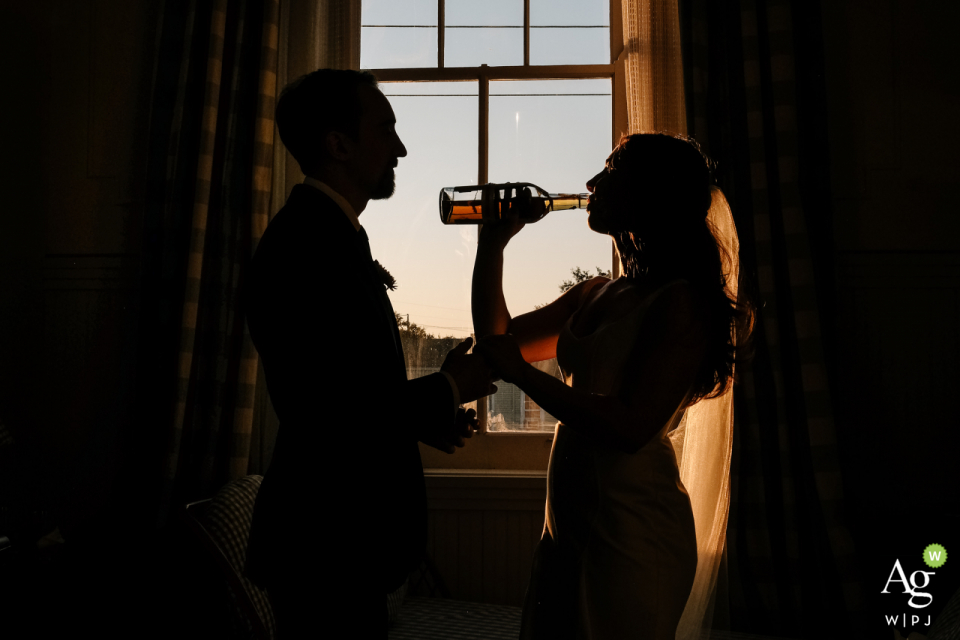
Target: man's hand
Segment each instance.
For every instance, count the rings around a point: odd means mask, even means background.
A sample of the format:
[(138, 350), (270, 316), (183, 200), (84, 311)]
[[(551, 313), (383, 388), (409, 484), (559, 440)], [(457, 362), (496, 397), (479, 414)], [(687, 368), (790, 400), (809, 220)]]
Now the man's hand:
[(457, 411), (454, 422), (452, 438), (448, 440), (422, 441), (426, 444), (449, 454), (454, 454), (455, 448), (462, 448), (465, 444), (465, 438), (471, 438), (474, 432), (478, 430), (479, 424), (475, 409), (464, 410), (461, 406)]
[(473, 343), (472, 338), (467, 338), (448, 353), (440, 369), (451, 375), (456, 382), (461, 402), (466, 403), (496, 392), (498, 388), (493, 383), (497, 378), (481, 356), (467, 353)]
[(479, 429), (479, 423), (475, 409), (464, 410), (461, 406), (458, 410), (455, 418), (454, 427), (458, 436), (458, 441), (457, 446), (461, 448), (464, 444), (464, 438), (471, 438), (474, 432)]
[(507, 382), (516, 383), (525, 367), (529, 366), (524, 359), (514, 336), (510, 334), (484, 336), (478, 342), (475, 352), (483, 357), (499, 378)]

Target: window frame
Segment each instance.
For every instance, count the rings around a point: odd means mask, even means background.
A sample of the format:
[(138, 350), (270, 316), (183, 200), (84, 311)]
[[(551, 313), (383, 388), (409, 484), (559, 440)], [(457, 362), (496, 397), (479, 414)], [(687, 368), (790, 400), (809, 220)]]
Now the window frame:
[[(478, 85), (478, 184), (488, 183), (489, 149), (489, 82), (494, 81), (576, 79), (611, 79), (611, 149), (628, 129), (621, 0), (609, 0), (610, 63), (604, 64), (560, 65), (530, 65), (530, 0), (524, 0), (524, 65), (517, 66), (444, 67), (445, 27), (445, 0), (438, 0), (437, 67), (397, 68), (379, 68), (363, 69), (372, 73), (382, 82), (443, 82), (476, 81)], [(546, 470), (553, 434), (548, 432), (492, 432), (487, 430), (487, 397), (476, 402), (481, 429), (478, 437), (452, 457), (421, 444), (423, 468), (454, 469)], [(615, 247), (611, 240), (611, 272), (614, 278), (620, 276), (621, 266)]]

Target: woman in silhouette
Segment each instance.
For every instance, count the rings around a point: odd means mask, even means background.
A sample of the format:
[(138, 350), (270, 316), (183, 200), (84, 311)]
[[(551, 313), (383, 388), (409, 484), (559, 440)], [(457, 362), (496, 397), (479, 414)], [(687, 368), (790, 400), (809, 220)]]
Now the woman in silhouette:
[[(505, 381), (515, 384), (558, 421), (550, 455), (545, 528), (536, 552), (523, 612), (522, 639), (563, 638), (674, 640), (685, 606), (713, 586), (698, 573), (698, 537), (689, 495), (681, 479), (672, 435), (695, 404), (726, 393), (732, 379), (733, 367), (753, 320), (746, 303), (737, 300), (735, 257), (707, 215), (726, 203), (712, 183), (710, 164), (693, 141), (664, 134), (639, 134), (622, 138), (601, 172), (589, 180), (588, 225), (593, 231), (613, 236), (624, 271), (616, 280), (599, 276), (575, 285), (548, 306), (516, 317), (509, 315), (502, 293), (503, 249), (521, 227), (516, 210), (530, 203), (512, 200), (502, 221), (482, 227), (474, 271), (472, 303), (476, 336), (482, 336), (475, 348)], [(563, 382), (527, 364), (555, 357), (558, 361)], [(698, 455), (717, 458), (725, 454), (719, 450)]]

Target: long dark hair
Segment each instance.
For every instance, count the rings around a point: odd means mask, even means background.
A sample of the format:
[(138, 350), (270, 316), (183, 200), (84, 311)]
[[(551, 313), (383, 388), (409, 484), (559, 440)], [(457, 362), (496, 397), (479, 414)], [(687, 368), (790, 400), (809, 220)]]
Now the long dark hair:
[(735, 364), (749, 355), (748, 339), (752, 329), (754, 314), (752, 305), (741, 290), (735, 300), (731, 296), (723, 266), (730, 258), (707, 219), (713, 196), (712, 164), (693, 139), (665, 134), (636, 134), (622, 137), (607, 163), (611, 176), (615, 175), (620, 206), (630, 215), (627, 229), (613, 232), (626, 278), (663, 282), (682, 278), (692, 285), (705, 308), (708, 345), (707, 354), (696, 378), (690, 403), (724, 394), (732, 378)]

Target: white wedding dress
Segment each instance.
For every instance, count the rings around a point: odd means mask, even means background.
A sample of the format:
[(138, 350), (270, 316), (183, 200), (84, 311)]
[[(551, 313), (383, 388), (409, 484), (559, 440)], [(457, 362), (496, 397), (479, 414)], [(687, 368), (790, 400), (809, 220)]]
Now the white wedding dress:
[[(588, 638), (598, 640), (674, 640), (697, 570), (697, 540), (690, 500), (681, 481), (677, 460), (668, 434), (680, 423), (685, 411), (680, 407), (650, 442), (632, 455), (596, 443), (564, 424), (557, 424), (548, 470), (548, 488), (544, 534), (536, 552), (532, 577), (525, 604), (522, 639)], [(569, 321), (557, 339), (557, 358), (566, 383), (571, 387), (605, 395), (618, 393), (620, 380), (648, 307), (669, 284), (642, 299), (636, 298), (634, 308), (616, 320), (605, 323), (588, 335), (574, 336)]]
[[(720, 564), (724, 550), (730, 499), (730, 468), (733, 434), (733, 396), (731, 384), (723, 395), (678, 410), (649, 443), (632, 455), (597, 446), (562, 423), (557, 425), (548, 470), (548, 492), (544, 533), (536, 552), (523, 612), (522, 640), (574, 638), (625, 640), (629, 638), (692, 640), (709, 637)], [(569, 321), (557, 340), (557, 356), (566, 384), (598, 393), (616, 392), (629, 352), (640, 331), (644, 313), (663, 287), (640, 302), (625, 315), (600, 326), (592, 333), (578, 337), (571, 332)], [(722, 192), (714, 186), (707, 221), (720, 247), (728, 297), (738, 299), (739, 245), (733, 216)]]

